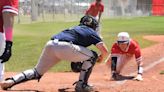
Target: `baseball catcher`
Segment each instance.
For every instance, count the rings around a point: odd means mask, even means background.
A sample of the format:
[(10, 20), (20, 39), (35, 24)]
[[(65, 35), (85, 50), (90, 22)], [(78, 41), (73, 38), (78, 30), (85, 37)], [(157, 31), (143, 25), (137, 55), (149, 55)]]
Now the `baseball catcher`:
[(95, 31), (98, 25), (98, 23), (93, 17), (89, 16), (85, 16), (81, 18), (80, 23), (79, 25), (65, 30), (51, 37), (51, 38), (46, 44), (39, 59), (37, 65), (33, 68), (35, 69), (31, 69), (24, 71), (21, 73), (6, 79), (5, 81), (1, 82), (1, 88), (5, 90), (6, 90), (17, 84), (19, 84), (26, 81), (35, 79), (36, 80), (40, 80), (44, 73), (46, 72), (52, 67), (59, 62), (59, 61), (64, 60), (72, 62), (77, 62), (81, 61), (83, 63), (79, 63), (80, 67), (80, 69), (79, 70), (75, 70), (76, 72), (80, 72), (79, 79), (76, 83), (75, 90), (77, 92), (89, 92), (93, 90), (93, 88), (89, 85), (88, 84), (88, 80), (92, 71), (92, 69), (96, 61), (97, 57), (97, 56), (96, 52), (89, 50), (87, 47), (93, 44), (94, 45), (99, 49), (101, 53), (100, 54), (103, 58), (107, 56), (108, 55), (108, 51), (106, 46), (102, 40), (96, 33)]
[(143, 80), (142, 76), (143, 72), (143, 64), (142, 60), (141, 51), (138, 43), (132, 39), (130, 39), (130, 37), (128, 33), (126, 32), (120, 32), (118, 35), (117, 42), (113, 44), (113, 45), (111, 49), (111, 55), (108, 57), (107, 64), (112, 66), (109, 67), (111, 67), (111, 71), (112, 75), (111, 80), (118, 80), (122, 77), (120, 73), (123, 68), (127, 63), (129, 61), (133, 58), (134, 55), (137, 63), (137, 67), (138, 73), (136, 77), (134, 79), (139, 81)]

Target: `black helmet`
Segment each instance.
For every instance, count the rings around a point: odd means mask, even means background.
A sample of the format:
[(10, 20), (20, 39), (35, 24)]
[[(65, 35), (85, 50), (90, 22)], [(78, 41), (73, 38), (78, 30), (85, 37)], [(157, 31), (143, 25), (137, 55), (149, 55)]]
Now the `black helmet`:
[(86, 15), (82, 17), (80, 21), (80, 25), (85, 25), (91, 28), (96, 31), (96, 30), (98, 26), (98, 21), (93, 17), (89, 15)]

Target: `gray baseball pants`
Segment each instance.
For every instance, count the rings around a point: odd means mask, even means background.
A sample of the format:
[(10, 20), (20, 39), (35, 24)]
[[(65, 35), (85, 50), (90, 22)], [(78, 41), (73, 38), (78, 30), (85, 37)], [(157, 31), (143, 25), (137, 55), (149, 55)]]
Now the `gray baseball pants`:
[(48, 41), (43, 50), (37, 65), (35, 67), (39, 74), (43, 75), (46, 72), (52, 67), (59, 62), (59, 61), (64, 60), (71, 62), (76, 62), (88, 60), (89, 58), (93, 56), (93, 54), (90, 50), (86, 48), (81, 46), (75, 45), (69, 42), (58, 41), (57, 39), (53, 40)]

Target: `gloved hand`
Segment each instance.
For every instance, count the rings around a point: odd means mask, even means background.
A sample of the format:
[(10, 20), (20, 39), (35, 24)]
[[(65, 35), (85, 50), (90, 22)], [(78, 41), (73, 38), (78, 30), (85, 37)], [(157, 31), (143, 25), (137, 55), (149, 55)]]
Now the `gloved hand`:
[(143, 80), (142, 76), (143, 75), (139, 74), (134, 78), (134, 80), (141, 81)]
[(96, 62), (100, 63), (104, 60), (103, 59), (102, 55), (99, 55), (96, 61)]
[(0, 57), (1, 63), (3, 63), (9, 60), (12, 54), (11, 48), (12, 46), (12, 42), (10, 41), (6, 41), (6, 44), (5, 49), (3, 53)]

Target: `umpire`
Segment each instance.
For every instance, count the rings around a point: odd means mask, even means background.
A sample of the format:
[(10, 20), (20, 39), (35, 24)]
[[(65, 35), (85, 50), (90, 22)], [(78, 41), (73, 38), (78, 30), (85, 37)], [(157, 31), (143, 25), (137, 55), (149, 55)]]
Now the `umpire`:
[[(30, 80), (34, 79), (39, 80), (43, 75), (46, 72), (52, 67), (60, 61), (63, 60), (72, 61), (70, 62), (75, 62), (74, 64), (71, 64), (73, 68), (74, 69), (79, 69), (73, 67), (76, 67), (76, 61), (77, 62), (81, 61), (83, 63), (81, 63), (79, 79), (76, 83), (75, 90), (77, 92), (89, 92), (93, 90), (93, 88), (92, 87), (88, 85), (88, 80), (90, 75), (92, 71), (92, 69), (95, 63), (97, 58), (99, 58), (100, 62), (108, 55), (108, 51), (106, 46), (103, 42), (101, 38), (99, 37), (95, 31), (98, 26), (98, 23), (93, 17), (89, 16), (85, 16), (81, 18), (80, 23), (79, 25), (65, 30), (56, 35), (55, 35), (48, 41), (43, 50), (37, 65), (32, 69), (29, 69), (21, 73), (6, 79), (5, 81), (1, 82), (1, 88), (5, 90), (6, 90), (17, 84)], [(100, 52), (99, 57), (96, 52), (93, 51), (85, 48), (93, 44), (100, 50)]]

